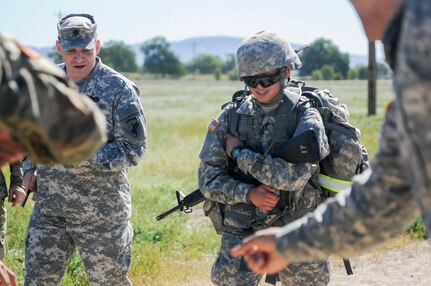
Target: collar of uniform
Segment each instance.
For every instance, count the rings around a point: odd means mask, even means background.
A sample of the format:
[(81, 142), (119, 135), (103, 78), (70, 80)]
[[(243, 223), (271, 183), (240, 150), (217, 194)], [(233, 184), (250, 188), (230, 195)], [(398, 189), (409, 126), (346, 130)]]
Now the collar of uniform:
[(237, 110), (237, 113), (244, 115), (252, 116), (256, 116), (258, 115), (258, 111), (257, 110), (261, 108), (258, 108), (252, 95), (250, 93), (245, 99)]

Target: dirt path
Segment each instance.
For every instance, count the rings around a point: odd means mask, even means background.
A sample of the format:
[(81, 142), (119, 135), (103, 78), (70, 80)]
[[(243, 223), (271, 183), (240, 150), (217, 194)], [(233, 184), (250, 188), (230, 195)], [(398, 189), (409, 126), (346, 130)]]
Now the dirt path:
[(331, 267), (331, 281), (329, 286), (366, 286), (370, 285), (377, 286), (393, 286), (404, 285), (427, 286), (431, 285), (431, 241), (415, 241), (405, 242), (402, 246), (396, 245), (389, 247), (380, 248), (366, 254), (350, 259), (353, 269), (354, 275), (346, 276), (343, 264), (340, 258), (334, 257), (330, 257)]
[[(407, 237), (399, 237), (399, 238), (389, 242), (383, 246), (356, 257), (349, 258), (353, 269), (353, 275), (347, 275), (341, 257), (330, 256), (331, 272), (331, 281), (328, 286), (431, 286), (431, 240), (422, 241), (412, 240)], [(180, 286), (207, 286), (214, 285), (209, 281), (210, 269), (215, 258), (209, 258), (204, 264), (207, 271), (202, 271), (199, 277), (194, 277)], [(202, 222), (202, 217), (198, 215), (201, 210), (197, 209), (195, 215), (190, 216), (187, 226), (192, 228)], [(261, 281), (260, 286), (269, 286), (271, 285)]]

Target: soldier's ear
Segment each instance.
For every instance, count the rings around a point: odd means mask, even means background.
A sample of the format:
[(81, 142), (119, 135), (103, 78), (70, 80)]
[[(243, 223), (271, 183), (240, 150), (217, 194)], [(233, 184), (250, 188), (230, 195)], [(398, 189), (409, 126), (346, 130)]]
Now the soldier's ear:
[(61, 45), (59, 41), (60, 40), (56, 40), (56, 47), (57, 53), (61, 58), (62, 54), (62, 50)]
[(286, 68), (285, 72), (286, 78), (289, 78), (291, 74), (291, 70), (288, 68)]
[(101, 43), (99, 39), (97, 39), (96, 42), (96, 55), (98, 55), (100, 51), (101, 45)]

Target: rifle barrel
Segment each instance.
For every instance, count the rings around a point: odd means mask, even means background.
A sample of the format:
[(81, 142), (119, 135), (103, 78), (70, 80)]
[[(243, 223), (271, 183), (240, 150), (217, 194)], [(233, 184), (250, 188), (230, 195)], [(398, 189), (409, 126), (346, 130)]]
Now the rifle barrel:
[(184, 206), (182, 205), (177, 205), (177, 206), (163, 213), (156, 217), (157, 220), (161, 220), (165, 218), (167, 216), (177, 211), (178, 210), (179, 210)]

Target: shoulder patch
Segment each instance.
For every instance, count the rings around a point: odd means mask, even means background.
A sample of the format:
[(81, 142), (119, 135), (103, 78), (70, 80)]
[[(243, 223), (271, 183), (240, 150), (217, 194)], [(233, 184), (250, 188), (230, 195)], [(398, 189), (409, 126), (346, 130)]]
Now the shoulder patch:
[(215, 132), (216, 131), (218, 127), (220, 122), (219, 121), (218, 119), (214, 118), (213, 118), (208, 126), (208, 130), (212, 132)]
[(384, 110), (386, 113), (390, 107), (391, 107), (395, 100), (395, 98), (390, 99), (385, 105)]

